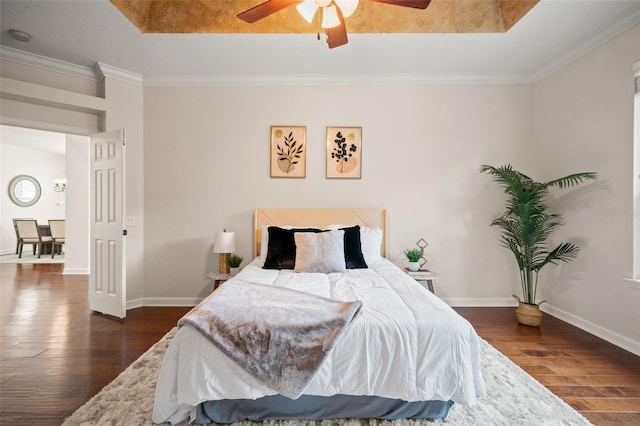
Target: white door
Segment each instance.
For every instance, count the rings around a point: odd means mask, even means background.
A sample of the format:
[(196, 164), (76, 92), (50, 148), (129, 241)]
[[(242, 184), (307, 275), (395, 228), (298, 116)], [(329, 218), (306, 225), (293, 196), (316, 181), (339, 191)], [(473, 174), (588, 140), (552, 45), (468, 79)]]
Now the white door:
[(126, 287), (125, 238), (126, 232), (123, 221), (123, 214), (125, 210), (125, 138), (124, 129), (91, 136), (91, 171), (90, 175), (91, 199), (90, 261), (91, 266), (89, 296), (89, 305), (91, 310), (123, 319), (126, 315)]

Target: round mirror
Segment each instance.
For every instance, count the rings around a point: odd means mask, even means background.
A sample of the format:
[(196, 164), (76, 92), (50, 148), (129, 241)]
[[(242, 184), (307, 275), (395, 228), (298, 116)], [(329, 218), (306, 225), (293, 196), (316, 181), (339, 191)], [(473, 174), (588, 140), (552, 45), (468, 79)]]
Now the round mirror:
[(9, 187), (9, 196), (14, 203), (19, 206), (26, 207), (34, 205), (39, 199), (41, 195), (41, 187), (38, 181), (33, 177), (26, 175), (20, 175), (11, 180)]

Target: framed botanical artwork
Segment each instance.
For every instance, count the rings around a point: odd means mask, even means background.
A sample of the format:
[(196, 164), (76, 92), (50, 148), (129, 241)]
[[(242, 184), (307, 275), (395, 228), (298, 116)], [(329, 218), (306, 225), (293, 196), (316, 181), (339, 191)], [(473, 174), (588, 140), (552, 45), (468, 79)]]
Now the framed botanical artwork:
[(327, 178), (361, 178), (362, 162), (362, 128), (358, 127), (327, 127), (326, 175)]
[(271, 178), (306, 178), (306, 126), (271, 126), (270, 151), (270, 174)]

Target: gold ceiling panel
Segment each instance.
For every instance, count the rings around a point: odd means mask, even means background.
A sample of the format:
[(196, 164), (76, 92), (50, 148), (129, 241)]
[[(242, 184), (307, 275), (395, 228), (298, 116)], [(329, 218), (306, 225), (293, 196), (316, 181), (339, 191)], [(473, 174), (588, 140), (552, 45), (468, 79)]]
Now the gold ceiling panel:
[[(539, 0), (432, 0), (428, 8), (423, 10), (378, 3), (361, 0), (356, 12), (346, 20), (347, 30), (351, 33), (473, 33), (504, 32), (508, 30), (537, 4)], [(237, 18), (236, 15), (266, 0), (110, 0), (128, 20), (144, 33), (315, 33), (319, 31), (319, 24), (308, 24), (298, 13), (295, 7), (290, 7), (252, 24), (247, 23)]]

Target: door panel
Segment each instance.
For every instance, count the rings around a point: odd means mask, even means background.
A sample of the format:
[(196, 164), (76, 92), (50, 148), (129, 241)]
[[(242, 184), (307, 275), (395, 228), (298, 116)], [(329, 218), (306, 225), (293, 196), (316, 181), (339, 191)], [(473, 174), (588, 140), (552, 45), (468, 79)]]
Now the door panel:
[(91, 269), (89, 295), (89, 305), (92, 310), (120, 318), (126, 317), (126, 250), (123, 217), (125, 209), (125, 137), (123, 129), (91, 136), (91, 243)]

